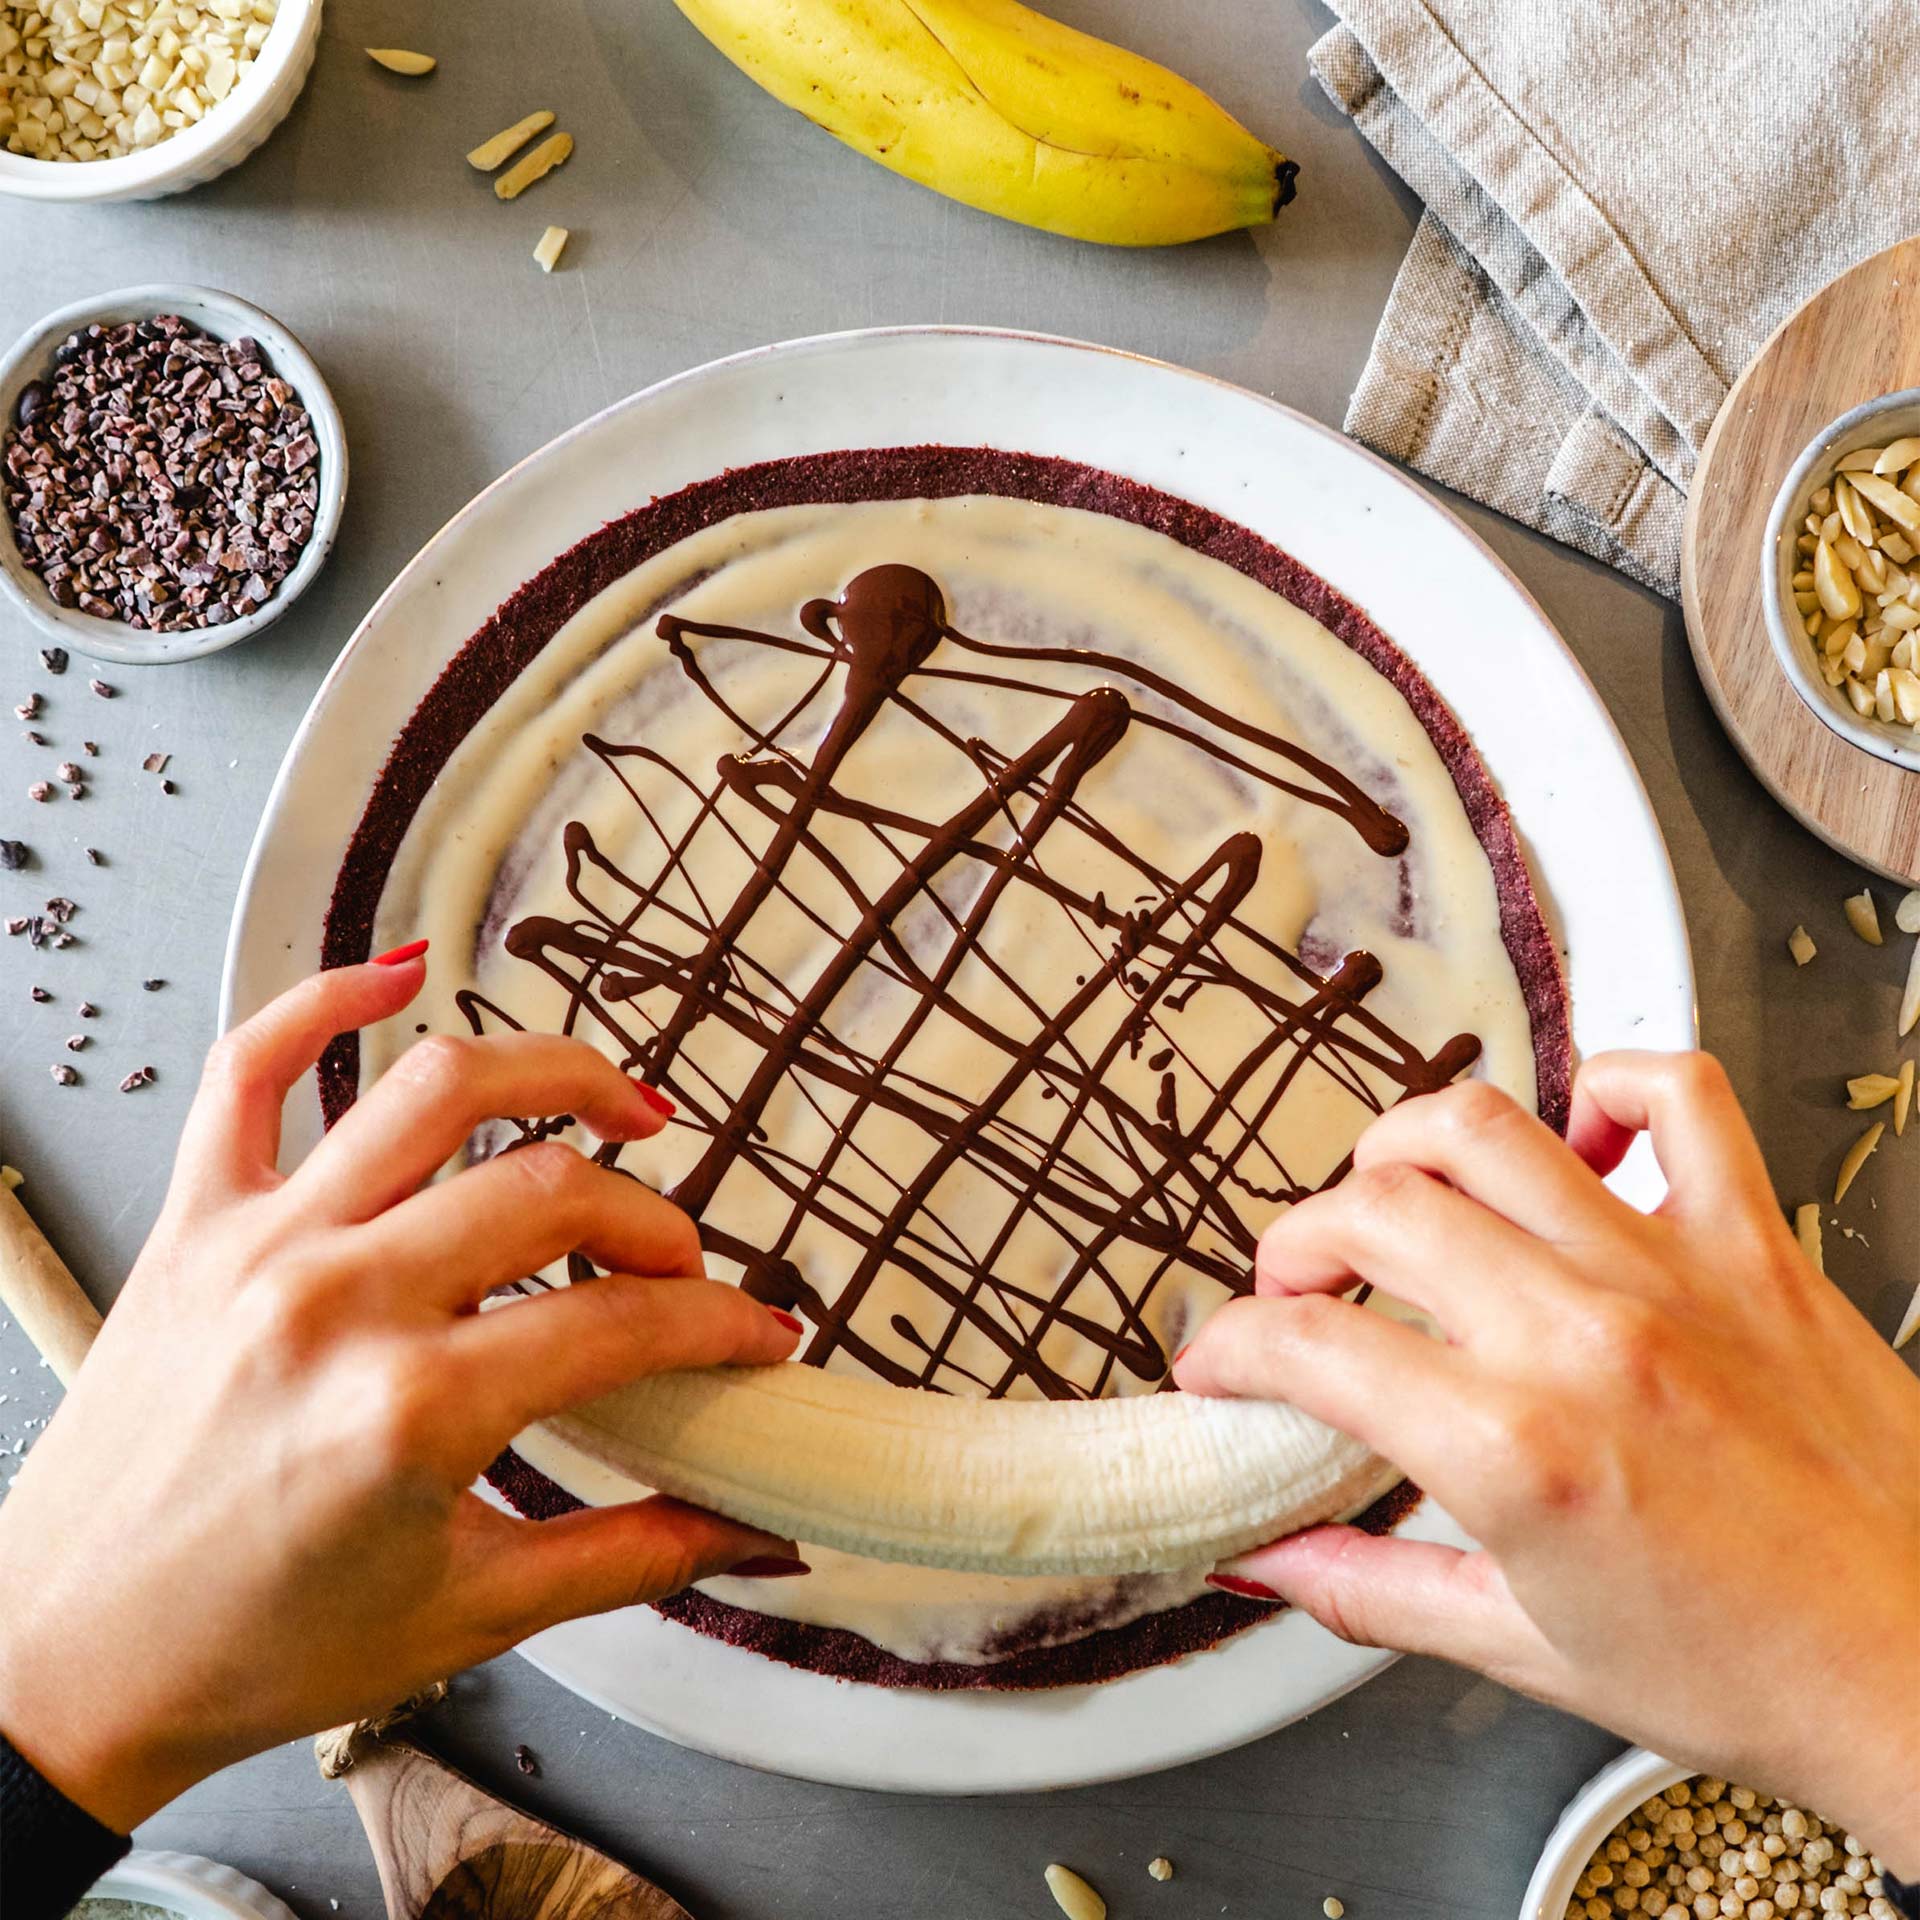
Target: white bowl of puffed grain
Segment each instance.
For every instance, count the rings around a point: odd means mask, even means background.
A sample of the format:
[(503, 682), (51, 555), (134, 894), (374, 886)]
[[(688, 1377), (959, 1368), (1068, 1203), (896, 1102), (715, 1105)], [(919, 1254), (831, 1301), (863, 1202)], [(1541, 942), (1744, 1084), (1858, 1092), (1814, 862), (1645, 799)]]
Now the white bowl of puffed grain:
[(1602, 1769), (1573, 1797), (1554, 1828), (1526, 1891), (1521, 1920), (1716, 1920), (1728, 1914), (1747, 1920), (1828, 1920), (1831, 1915), (1863, 1916), (1865, 1920), (1900, 1920), (1882, 1890), (1880, 1862), (1863, 1841), (1797, 1806), (1678, 1765), (1635, 1747)]
[(109, 202), (161, 198), (208, 182), (252, 154), (285, 118), (311, 70), (319, 38), (322, 0), (23, 0), (0, 9), (0, 194), (55, 203)]

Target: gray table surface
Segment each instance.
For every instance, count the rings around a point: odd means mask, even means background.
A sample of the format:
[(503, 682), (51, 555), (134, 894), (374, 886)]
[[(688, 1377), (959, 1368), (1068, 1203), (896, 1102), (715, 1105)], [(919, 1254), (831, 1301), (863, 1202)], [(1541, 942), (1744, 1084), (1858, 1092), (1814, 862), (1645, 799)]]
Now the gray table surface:
[[(595, 410), (660, 376), (769, 339), (871, 324), (950, 320), (1050, 330), (1183, 361), (1338, 423), (1418, 209), (1306, 77), (1303, 52), (1331, 18), (1314, 0), (1054, 0), (1061, 17), (1168, 58), (1304, 163), (1301, 199), (1273, 230), (1150, 255), (1086, 249), (990, 220), (894, 180), (771, 103), (700, 41), (664, 0), (331, 2), (316, 75), (285, 128), (244, 168), (182, 200), (55, 212), (0, 200), (0, 340), (62, 303), (121, 284), (188, 279), (240, 292), (286, 320), (320, 361), (346, 414), (354, 464), (344, 539), (320, 584), (266, 640), (193, 666), (110, 672), (112, 704), (38, 670), (31, 634), (0, 613), (8, 704), (39, 688), (54, 754), (0, 729), (0, 831), (34, 842), (37, 871), (0, 877), (9, 914), (60, 891), (81, 901), (74, 948), (46, 956), (0, 942), (0, 1156), (27, 1172), (25, 1198), (99, 1301), (111, 1298), (154, 1215), (214, 1007), (228, 914), (257, 815), (289, 735), (326, 667), (379, 590), (431, 532), (498, 472)], [(1617, 1744), (1601, 1733), (1433, 1663), (1409, 1661), (1322, 1714), (1238, 1753), (1130, 1784), (1037, 1797), (954, 1801), (861, 1794), (763, 1776), (677, 1749), (586, 1708), (511, 1656), (461, 1680), (430, 1731), (449, 1758), (658, 1877), (703, 1920), (724, 1916), (1047, 1914), (1043, 1864), (1074, 1862), (1127, 1914), (1311, 1914), (1336, 1889), (1354, 1916), (1510, 1914), (1556, 1808)], [(1677, 609), (1542, 539), (1453, 501), (1547, 608), (1597, 683), (1654, 797), (1696, 942), (1703, 1029), (1751, 1106), (1784, 1200), (1828, 1190), (1853, 1124), (1834, 1108), (1838, 1080), (1889, 1058), (1898, 963), (1847, 934), (1838, 907), (1860, 876), (1777, 811), (1725, 741), (1694, 678)], [(214, 1778), (140, 1830), (141, 1843), (211, 1853), (258, 1875), (307, 1916), (375, 1920), (381, 1897), (353, 1813), (296, 1744)], [(1885, 1330), (1914, 1274), (1920, 1193), (1907, 1158), (1880, 1155), (1848, 1217), (1865, 1236), (1833, 1247), (1836, 1277)], [(552, 105), (581, 142), (572, 164), (513, 207), (498, 205), (459, 155), (536, 103)], [(0, 1324), (0, 1481), (55, 1404), (56, 1390), (15, 1328)], [(88, 799), (29, 806), (23, 788), (86, 735), (101, 746)], [(99, 1004), (77, 1088), (49, 1081), (80, 997)], [(425, 84), (373, 71), (364, 44), (422, 45), (442, 62)], [(549, 220), (574, 229), (563, 271), (544, 278), (528, 255)], [(1819, 963), (1797, 974), (1781, 940), (1802, 919), (1823, 945)], [(170, 798), (137, 765), (152, 749), (172, 753)], [(123, 1097), (115, 1082), (133, 1064), (157, 1067), (156, 1085)], [(1180, 1866), (1169, 1887), (1142, 1872), (1162, 1851)], [(540, 1758), (537, 1780), (514, 1771), (518, 1742)]]

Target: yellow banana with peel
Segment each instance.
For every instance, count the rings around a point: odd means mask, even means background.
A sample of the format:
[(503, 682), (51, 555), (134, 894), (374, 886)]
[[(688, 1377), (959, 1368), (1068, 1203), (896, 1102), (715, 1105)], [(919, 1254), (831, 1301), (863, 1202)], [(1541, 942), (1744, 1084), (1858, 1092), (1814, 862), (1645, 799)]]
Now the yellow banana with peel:
[(684, 14), (726, 56), (775, 97), (883, 166), (968, 205), (1059, 234), (1116, 245), (1165, 245), (1263, 223), (1291, 199), (1296, 169), (1195, 86), (1155, 63), (1061, 24), (1013, 0), (675, 0)]

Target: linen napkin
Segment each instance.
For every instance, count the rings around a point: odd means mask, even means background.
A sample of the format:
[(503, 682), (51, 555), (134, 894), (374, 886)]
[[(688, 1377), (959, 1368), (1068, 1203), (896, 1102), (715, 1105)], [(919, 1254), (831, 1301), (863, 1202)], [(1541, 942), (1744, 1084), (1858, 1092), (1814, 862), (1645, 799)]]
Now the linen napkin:
[(1709, 426), (1739, 370), (1806, 298), (1847, 267), (1919, 228), (1920, 0), (1330, 0), (1341, 20), (1309, 54), (1319, 84), (1426, 204), (1348, 411), (1346, 429), (1364, 442), (1677, 598), (1683, 495)]

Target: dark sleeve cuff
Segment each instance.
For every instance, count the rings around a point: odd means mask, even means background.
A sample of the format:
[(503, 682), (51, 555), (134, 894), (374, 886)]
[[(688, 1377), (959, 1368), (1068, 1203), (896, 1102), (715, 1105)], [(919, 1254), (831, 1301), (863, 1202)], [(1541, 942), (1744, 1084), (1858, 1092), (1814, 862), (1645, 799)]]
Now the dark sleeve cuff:
[(0, 1908), (8, 1920), (60, 1920), (87, 1888), (130, 1849), (130, 1843), (72, 1802), (35, 1770), (0, 1732)]
[(1882, 1873), (1883, 1896), (1908, 1920), (1920, 1920), (1920, 1881), (1903, 1882), (1891, 1875)]

